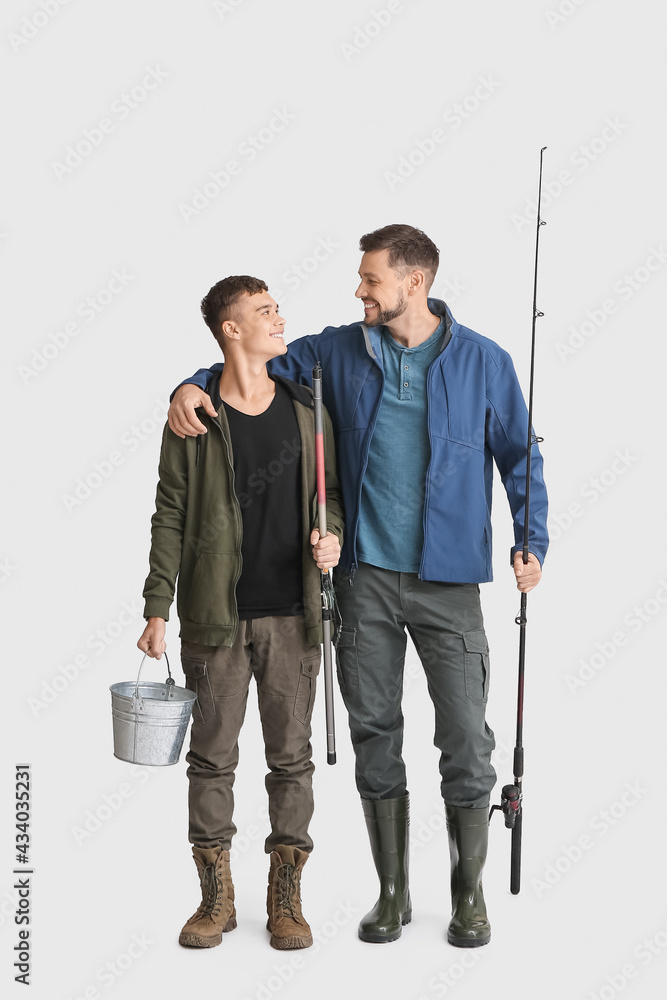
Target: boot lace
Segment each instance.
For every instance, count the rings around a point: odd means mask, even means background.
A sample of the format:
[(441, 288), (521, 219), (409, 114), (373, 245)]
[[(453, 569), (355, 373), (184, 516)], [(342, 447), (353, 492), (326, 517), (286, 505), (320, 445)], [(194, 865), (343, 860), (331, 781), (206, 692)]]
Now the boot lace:
[(299, 891), (299, 878), (295, 868), (292, 864), (284, 863), (279, 866), (277, 870), (278, 890), (278, 904), (284, 913), (289, 913), (293, 919), (298, 920), (299, 916), (298, 907), (301, 902)]
[(218, 874), (215, 864), (208, 864), (204, 870), (201, 879), (203, 899), (199, 909), (203, 915), (212, 916), (216, 916), (220, 909), (222, 903), (223, 893), (223, 886)]

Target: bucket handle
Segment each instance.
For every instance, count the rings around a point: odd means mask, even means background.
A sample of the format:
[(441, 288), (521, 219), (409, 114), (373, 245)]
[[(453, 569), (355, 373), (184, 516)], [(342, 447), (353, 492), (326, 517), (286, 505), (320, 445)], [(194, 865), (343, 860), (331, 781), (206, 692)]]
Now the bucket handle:
[[(165, 682), (167, 686), (167, 697), (168, 699), (173, 697), (173, 689), (175, 685), (175, 682), (171, 674), (170, 667), (166, 651), (165, 650), (164, 655), (167, 664), (168, 672), (168, 678)], [(141, 709), (143, 702), (138, 690), (141, 673), (147, 654), (145, 653), (141, 661), (137, 677), (133, 699), (138, 702)]]

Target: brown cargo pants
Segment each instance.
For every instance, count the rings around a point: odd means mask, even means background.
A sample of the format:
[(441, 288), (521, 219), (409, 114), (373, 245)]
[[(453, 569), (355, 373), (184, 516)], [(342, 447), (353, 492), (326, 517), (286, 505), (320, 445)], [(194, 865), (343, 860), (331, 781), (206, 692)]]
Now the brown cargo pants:
[(233, 822), (233, 787), (238, 756), (238, 738), (244, 718), (251, 676), (255, 676), (268, 772), (264, 783), (268, 794), (271, 831), (264, 845), (268, 854), (279, 844), (292, 845), (310, 853), (313, 845), (307, 829), (313, 813), (311, 728), (310, 724), (321, 650), (307, 641), (303, 617), (268, 617), (241, 621), (234, 645), (217, 647), (184, 641), (180, 650), (187, 688), (197, 694), (191, 730), (190, 749), (187, 755), (189, 786), (189, 841), (194, 845), (206, 848), (219, 846), (228, 851), (236, 828)]

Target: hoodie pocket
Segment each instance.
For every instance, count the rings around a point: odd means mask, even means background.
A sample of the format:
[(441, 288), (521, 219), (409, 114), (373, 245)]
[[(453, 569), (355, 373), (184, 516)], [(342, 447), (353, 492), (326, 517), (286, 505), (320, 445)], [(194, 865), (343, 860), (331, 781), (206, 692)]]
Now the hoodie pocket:
[(186, 599), (187, 617), (194, 623), (219, 626), (232, 625), (234, 618), (234, 595), (232, 591), (231, 582), (235, 575), (235, 570), (238, 557), (235, 553), (224, 553), (209, 551), (202, 551), (198, 555)]

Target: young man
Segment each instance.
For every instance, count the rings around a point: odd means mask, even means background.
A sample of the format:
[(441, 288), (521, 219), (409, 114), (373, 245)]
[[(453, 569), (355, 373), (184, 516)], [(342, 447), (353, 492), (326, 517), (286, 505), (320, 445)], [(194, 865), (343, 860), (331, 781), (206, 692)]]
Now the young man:
[(182, 663), (188, 688), (196, 692), (189, 755), (189, 836), (201, 882), (202, 903), (182, 929), (178, 942), (189, 947), (212, 947), (221, 943), (222, 933), (237, 926), (228, 851), (234, 834), (232, 789), (238, 757), (238, 736), (244, 717), (250, 679), (255, 675), (267, 763), (266, 783), (271, 831), (265, 845), (270, 861), (267, 907), (271, 946), (284, 950), (311, 946), (311, 931), (301, 911), (300, 875), (313, 845), (308, 830), (313, 808), (310, 727), (321, 641), (320, 571), (338, 564), (343, 525), (330, 420), (324, 413), (328, 534), (322, 539), (314, 526), (316, 475), (313, 399), (309, 388), (267, 373), (266, 362), (285, 354), (284, 322), (264, 282), (248, 276), (231, 276), (213, 286), (201, 303), (202, 314), (224, 353), (225, 365), (210, 378), (207, 388), (218, 412), (202, 414), (202, 437), (181, 439), (166, 426), (162, 444), (148, 577), (144, 590), (146, 627), (137, 645), (150, 656), (160, 658), (165, 648), (164, 635), (177, 577)]
[[(380, 899), (360, 923), (359, 936), (367, 942), (395, 941), (412, 915), (408, 879), (408, 795), (402, 751), (403, 720), (401, 704), (407, 629), (424, 666), (435, 711), (435, 744), (440, 750), (441, 789), (446, 811), (451, 861), (452, 916), (448, 929), (448, 942), (461, 947), (485, 945), (491, 938), (481, 884), (487, 848), (489, 797), (496, 778), (490, 761), (495, 739), (484, 718), (489, 686), (488, 648), (479, 600), (479, 584), (492, 579), (490, 497), (495, 460), (510, 504), (516, 542), (511, 557), (518, 588), (526, 593), (538, 583), (547, 546), (547, 501), (538, 446), (532, 449), (528, 565), (522, 561), (526, 463), (527, 412), (510, 357), (496, 344), (456, 322), (444, 302), (427, 297), (438, 267), (439, 251), (425, 233), (406, 225), (391, 225), (362, 237), (359, 297), (364, 305), (364, 321), (291, 342), (289, 354), (270, 367), (302, 379), (317, 359), (323, 364), (323, 395), (334, 425), (347, 527), (336, 583), (343, 626), (337, 649), (339, 680), (348, 712), (356, 760), (356, 776), (380, 884)], [(176, 433), (189, 435), (203, 430), (193, 410), (197, 404), (216, 412), (203, 388), (210, 373), (200, 372), (175, 395), (168, 419)]]

